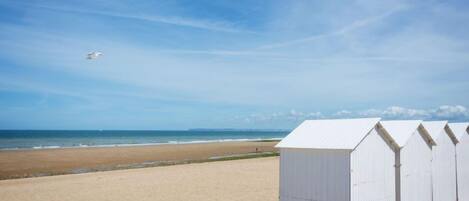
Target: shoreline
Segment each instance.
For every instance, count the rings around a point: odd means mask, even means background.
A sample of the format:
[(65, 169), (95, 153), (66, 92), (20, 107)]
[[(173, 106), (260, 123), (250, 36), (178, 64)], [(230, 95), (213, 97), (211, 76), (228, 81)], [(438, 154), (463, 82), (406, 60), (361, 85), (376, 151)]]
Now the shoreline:
[(283, 138), (270, 138), (264, 139), (258, 138), (256, 139), (231, 139), (209, 140), (183, 141), (166, 142), (160, 143), (146, 143), (124, 144), (112, 144), (92, 145), (88, 145), (66, 146), (58, 146), (54, 145), (48, 146), (42, 146), (26, 148), (1, 148), (0, 153), (4, 151), (24, 151), (39, 150), (62, 149), (69, 149), (92, 148), (104, 148), (127, 147), (133, 147), (148, 146), (171, 145), (199, 144), (217, 143), (230, 142), (278, 142)]
[(205, 162), (231, 160), (275, 156), (279, 155), (274, 147), (278, 140), (259, 140), (257, 141), (244, 141), (212, 142), (181, 144), (169, 144), (130, 146), (96, 147), (84, 147), (41, 149), (32, 149), (4, 150), (0, 151), (0, 180), (70, 174), (77, 174), (91, 172), (141, 168)]

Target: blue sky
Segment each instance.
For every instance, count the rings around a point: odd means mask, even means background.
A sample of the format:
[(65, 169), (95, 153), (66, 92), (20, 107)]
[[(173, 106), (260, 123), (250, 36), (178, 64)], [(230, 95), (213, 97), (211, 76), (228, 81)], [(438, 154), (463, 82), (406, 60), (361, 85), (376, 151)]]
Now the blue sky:
[[(0, 112), (0, 129), (175, 129), (200, 128), (292, 128), (305, 119), (379, 116), (389, 119), (448, 119), (452, 121), (469, 121), (469, 3), (462, 1), (374, 1), (370, 0), (342, 1), (204, 1), (169, 0), (161, 1), (82, 0), (78, 1), (18, 1), (2, 0), (0, 4)], [(85, 59), (87, 52), (101, 51), (104, 55), (94, 60)]]

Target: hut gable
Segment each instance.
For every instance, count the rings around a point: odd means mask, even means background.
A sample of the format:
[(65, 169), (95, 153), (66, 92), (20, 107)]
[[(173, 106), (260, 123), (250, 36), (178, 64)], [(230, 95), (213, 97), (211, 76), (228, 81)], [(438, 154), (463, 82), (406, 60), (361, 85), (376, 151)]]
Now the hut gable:
[(444, 134), (443, 132), (446, 125), (447, 125), (447, 121), (426, 121), (422, 123), (422, 124), (434, 140), (438, 143), (439, 138)]
[(418, 128), (422, 122), (423, 121), (417, 120), (400, 120), (396, 121), (382, 121), (380, 122), (383, 127), (385, 130), (390, 136), (395, 143), (400, 147), (404, 147), (415, 132)]
[(275, 146), (278, 148), (300, 148), (323, 149), (338, 149), (353, 150), (379, 122), (381, 118), (364, 118), (360, 119), (346, 119), (324, 120), (305, 120), (300, 126), (295, 129), (286, 137), (282, 141)]
[(446, 121), (424, 121), (422, 124), (431, 136), (434, 141), (438, 144), (442, 137), (443, 136), (446, 134), (448, 135), (455, 145), (457, 143), (457, 139), (455, 135), (448, 126), (448, 122)]
[(394, 144), (400, 148), (405, 147), (408, 142), (412, 136), (416, 131), (420, 131), (423, 137), (429, 146), (436, 145), (435, 141), (426, 129), (422, 125), (423, 121), (419, 120), (395, 120), (391, 121), (381, 121), (380, 123), (384, 129), (385, 132), (390, 136), (391, 140)]
[(455, 136), (458, 142), (460, 142), (465, 135), (468, 135), (468, 131), (467, 130), (469, 127), (469, 123), (451, 123), (449, 124), (448, 125), (450, 129), (451, 129)]

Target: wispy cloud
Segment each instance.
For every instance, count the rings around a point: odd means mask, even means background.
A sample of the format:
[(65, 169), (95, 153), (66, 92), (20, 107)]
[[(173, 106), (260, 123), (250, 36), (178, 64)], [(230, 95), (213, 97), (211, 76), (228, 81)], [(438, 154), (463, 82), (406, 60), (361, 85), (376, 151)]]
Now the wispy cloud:
[(277, 53), (273, 53), (257, 51), (253, 51), (233, 50), (161, 50), (160, 52), (166, 53), (177, 54), (195, 54), (206, 55), (227, 56), (267, 56), (273, 58), (281, 57), (286, 55)]
[[(225, 56), (271, 56), (272, 59), (279, 60), (311, 61), (319, 61), (323, 62), (334, 61), (352, 61), (362, 60), (384, 61), (382, 60), (391, 61), (419, 61), (418, 58), (385, 57), (364, 57), (342, 58), (320, 58), (316, 59), (312, 58), (297, 58), (299, 57), (292, 58), (285, 54), (267, 52), (266, 50), (273, 49), (295, 45), (333, 37), (342, 36), (359, 29), (378, 22), (398, 12), (400, 12), (409, 8), (409, 6), (401, 5), (379, 15), (357, 20), (339, 29), (330, 32), (298, 39), (276, 43), (262, 45), (253, 49), (241, 50), (171, 50), (165, 51), (170, 53), (193, 54), (203, 54)], [(430, 61), (427, 59), (421, 59), (424, 61)]]
[[(87, 105), (100, 110), (101, 117), (121, 115), (125, 119), (135, 113), (139, 116), (122, 122), (123, 126), (137, 126), (146, 121), (152, 128), (219, 127), (288, 128), (305, 119), (379, 116), (389, 119), (435, 119), (468, 120), (468, 93), (463, 93), (468, 87), (468, 47), (467, 11), (454, 3), (445, 3), (450, 9), (433, 12), (436, 3), (405, 1), (410, 6), (400, 6), (393, 0), (385, 4), (368, 0), (357, 2), (325, 2), (305, 3), (260, 1), (260, 3), (239, 2), (222, 5), (210, 2), (173, 1), (166, 3), (146, 1), (130, 5), (125, 1), (18, 1), (9, 0), (0, 2), (0, 30), (0, 95), (9, 96), (1, 101), (1, 110), (46, 102), (50, 111), (69, 110), (80, 112), (79, 105)], [(44, 114), (33, 107), (14, 119), (21, 126), (26, 118), (34, 114), (43, 119)], [(84, 58), (87, 52), (96, 50), (106, 54), (101, 59), (90, 61)], [(115, 125), (114, 121), (85, 117), (95, 125), (103, 124)], [(414, 105), (433, 108), (408, 108), (401, 105)], [(165, 112), (143, 111), (143, 106)], [(61, 100), (74, 101), (66, 106), (60, 104)], [(66, 116), (56, 115), (59, 121)], [(4, 119), (13, 119), (4, 114)], [(57, 124), (47, 124), (52, 128)]]
[(74, 92), (69, 90), (65, 90), (54, 87), (45, 86), (36, 82), (28, 80), (23, 79), (9, 75), (0, 75), (0, 91), (23, 92), (29, 92), (47, 94), (53, 94), (70, 97), (81, 99), (89, 99), (90, 97), (77, 92)]
[(235, 33), (247, 33), (252, 34), (256, 33), (256, 32), (239, 28), (232, 23), (225, 21), (204, 20), (202, 19), (188, 18), (176, 16), (163, 16), (140, 14), (139, 15), (133, 14), (129, 14), (121, 12), (101, 11), (94, 10), (90, 9), (82, 9), (62, 7), (33, 4), (25, 4), (28, 6), (33, 8), (42, 9), (53, 10), (51, 11), (68, 12), (86, 14), (98, 15), (110, 17), (120, 18), (143, 21), (149, 22), (160, 23), (178, 26), (188, 27), (207, 30), (213, 31)]
[(357, 20), (352, 23), (342, 27), (342, 28), (329, 32), (298, 39), (276, 43), (264, 45), (256, 48), (259, 49), (271, 49), (278, 48), (295, 45), (314, 41), (319, 40), (330, 37), (345, 35), (351, 32), (356, 30), (378, 22), (396, 13), (404, 10), (409, 7), (401, 5), (379, 15)]
[(364, 19), (360, 19), (338, 29), (330, 32), (292, 40), (281, 42), (262, 45), (249, 50), (218, 50), (208, 51), (184, 50), (168, 51), (174, 53), (197, 54), (206, 54), (228, 56), (257, 56), (261, 55), (266, 56), (274, 56), (273, 59), (303, 61), (333, 61), (368, 60), (381, 61), (385, 60), (390, 61), (429, 61), (429, 59), (410, 58), (392, 57), (365, 57), (343, 58), (322, 58), (318, 59), (290, 58), (284, 54), (276, 54), (264, 52), (267, 50), (291, 46), (315, 41), (332, 37), (336, 37), (343, 36), (347, 34), (370, 25), (378, 23), (394, 14), (410, 8), (408, 5), (400, 5), (379, 15), (369, 17)]

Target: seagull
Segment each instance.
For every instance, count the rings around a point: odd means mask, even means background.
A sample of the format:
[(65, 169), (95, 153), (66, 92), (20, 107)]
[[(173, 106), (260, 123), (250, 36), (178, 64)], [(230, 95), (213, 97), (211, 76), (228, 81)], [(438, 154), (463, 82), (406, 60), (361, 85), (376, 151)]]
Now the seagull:
[(91, 52), (89, 53), (88, 53), (86, 58), (89, 60), (91, 60), (96, 59), (102, 55), (104, 55), (100, 52)]

